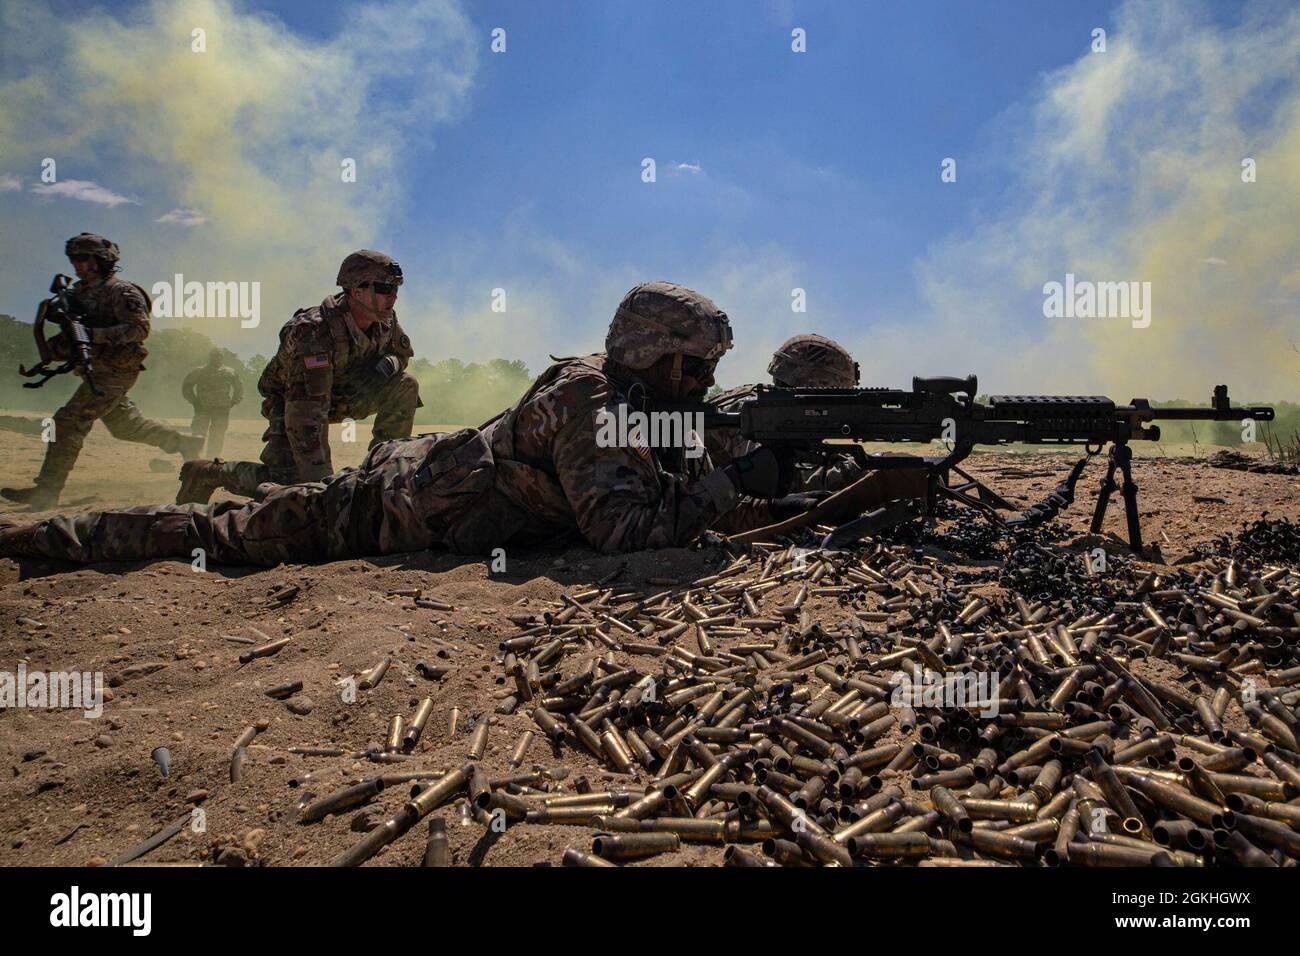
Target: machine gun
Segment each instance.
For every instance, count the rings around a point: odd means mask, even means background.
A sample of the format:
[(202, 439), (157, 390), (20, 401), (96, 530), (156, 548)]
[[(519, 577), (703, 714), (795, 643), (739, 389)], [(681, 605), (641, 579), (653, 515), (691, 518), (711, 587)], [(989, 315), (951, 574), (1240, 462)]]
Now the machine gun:
[[(1215, 387), (1210, 407), (1153, 407), (1147, 399), (1133, 399), (1123, 406), (1104, 396), (1000, 395), (977, 402), (977, 377), (914, 378), (911, 390), (880, 388), (826, 388), (796, 389), (759, 385), (755, 397), (741, 405), (739, 411), (705, 413), (704, 427), (738, 428), (743, 436), (787, 457), (817, 454), (824, 460), (848, 453), (865, 469), (925, 467), (930, 482), (925, 508), (930, 513), (941, 496), (978, 508), (996, 522), (1012, 526), (1037, 524), (1050, 519), (1073, 502), (1075, 484), (1090, 459), (1110, 444), (1109, 460), (1092, 519), (1091, 533), (1099, 533), (1111, 495), (1119, 489), (1125, 504), (1129, 542), (1136, 554), (1144, 553), (1132, 467), (1131, 440), (1159, 440), (1160, 430), (1153, 420), (1273, 421), (1275, 409), (1265, 406), (1233, 407), (1224, 384)], [(1013, 443), (1083, 445), (1085, 453), (1062, 484), (1043, 501), (1011, 519), (1002, 519), (994, 509), (1015, 511), (1014, 506), (958, 467), (977, 445), (1000, 445)], [(938, 456), (868, 455), (859, 444), (827, 444), (834, 439), (861, 442), (944, 442), (948, 453)], [(826, 539), (828, 544), (861, 536), (906, 517), (899, 508), (888, 508), (839, 529)], [(1117, 470), (1122, 474), (1122, 486), (1114, 479)], [(952, 472), (963, 480), (954, 485)]]
[[(37, 382), (22, 383), (24, 388), (39, 388), (55, 376), (79, 369), (95, 394), (102, 394), (94, 381), (92, 338), (86, 324), (86, 310), (72, 290), (72, 278), (58, 273), (50, 285), (51, 298), (41, 302), (34, 323), (34, 335), (41, 362), (29, 369), (21, 365), (18, 372), (25, 377), (41, 376)], [(44, 327), (46, 322), (59, 326), (69, 358), (58, 366), (51, 369), (50, 364), (58, 358), (46, 337)]]

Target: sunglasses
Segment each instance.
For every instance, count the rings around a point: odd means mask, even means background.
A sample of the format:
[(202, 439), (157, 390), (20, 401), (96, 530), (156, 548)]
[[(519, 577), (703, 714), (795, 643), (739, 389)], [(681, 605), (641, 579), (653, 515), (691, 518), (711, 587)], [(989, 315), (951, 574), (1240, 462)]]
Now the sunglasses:
[(372, 289), (376, 294), (383, 295), (390, 295), (395, 293), (398, 289), (398, 285), (393, 283), (373, 281), (361, 283), (359, 287)]
[(681, 365), (682, 373), (697, 379), (700, 379), (713, 372), (717, 364), (716, 360), (702, 358), (694, 356), (684, 356)]
[(93, 259), (93, 256), (86, 254), (73, 254), (68, 257), (72, 262), (77, 263), (87, 262)]

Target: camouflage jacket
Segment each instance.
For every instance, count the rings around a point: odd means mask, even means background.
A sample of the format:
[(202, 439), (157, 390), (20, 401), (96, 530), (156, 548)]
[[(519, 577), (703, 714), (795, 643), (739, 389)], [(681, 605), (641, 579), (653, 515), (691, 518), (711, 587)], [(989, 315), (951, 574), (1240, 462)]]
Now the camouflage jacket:
[[(94, 359), (96, 371), (139, 372), (148, 353), (143, 343), (150, 333), (150, 301), (139, 286), (112, 274), (106, 279), (78, 280), (73, 287), (74, 296), (86, 307), (87, 325), (94, 347)], [(80, 368), (74, 374), (82, 375)]]
[[(850, 455), (835, 455), (823, 462), (819, 455), (811, 460), (796, 460), (793, 479), (783, 491), (788, 494), (809, 491), (836, 491), (852, 483), (866, 473)], [(715, 467), (724, 467), (737, 458), (756, 450), (759, 445), (744, 438), (737, 429), (715, 428), (706, 430), (706, 448)], [(719, 411), (737, 411), (744, 402), (754, 397), (758, 386), (750, 384), (741, 386), (722, 392), (708, 402)]]
[(711, 467), (706, 453), (691, 459), (680, 449), (636, 447), (600, 447), (598, 413), (628, 402), (628, 383), (620, 381), (602, 352), (588, 356), (563, 360), (547, 369), (518, 402), (480, 430), (494, 460), (495, 478), (481, 513), (467, 515), (452, 544), (463, 550), (479, 550), (490, 540), (543, 541), (577, 532), (599, 551), (608, 553), (686, 545), (709, 527), (732, 532), (771, 523), (767, 503), (738, 496), (728, 477)]
[(259, 378), (258, 391), (264, 396), (263, 413), (267, 418), (283, 417), (286, 435), (301, 475), (310, 480), (323, 477), (332, 471), (328, 445), (328, 424), (349, 418), (358, 401), (367, 373), (383, 356), (395, 355), (403, 372), (414, 354), (409, 340), (394, 315), (388, 322), (375, 324), (365, 332), (358, 330), (347, 309), (343, 292), (327, 297), (317, 308), (299, 310), (280, 332), (280, 347)]
[(243, 386), (237, 373), (229, 367), (206, 364), (193, 370), (187, 375), (182, 384), (182, 393), (185, 400), (197, 408), (212, 409), (228, 409), (238, 404), (243, 399)]

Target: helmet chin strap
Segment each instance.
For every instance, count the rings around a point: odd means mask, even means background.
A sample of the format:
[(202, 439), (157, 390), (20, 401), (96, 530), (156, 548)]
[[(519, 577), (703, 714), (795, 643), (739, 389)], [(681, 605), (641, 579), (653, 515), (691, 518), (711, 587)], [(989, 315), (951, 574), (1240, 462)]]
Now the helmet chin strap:
[(382, 313), (377, 309), (365, 304), (356, 296), (350, 291), (348, 294), (348, 299), (351, 306), (358, 308), (364, 313), (378, 320), (382, 317)]
[(670, 377), (673, 398), (678, 400), (681, 396), (683, 353), (677, 351), (674, 355), (673, 364)]

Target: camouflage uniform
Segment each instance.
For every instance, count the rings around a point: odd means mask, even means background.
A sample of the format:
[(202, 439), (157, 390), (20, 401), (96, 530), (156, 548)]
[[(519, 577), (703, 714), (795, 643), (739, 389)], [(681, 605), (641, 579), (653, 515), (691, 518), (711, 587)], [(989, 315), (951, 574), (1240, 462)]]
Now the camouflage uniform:
[(640, 305), (640, 314), (621, 308), (610, 336), (610, 349), (621, 361), (602, 353), (562, 360), (548, 369), (516, 404), (482, 427), (375, 445), (359, 469), (345, 471), (320, 482), (262, 486), (264, 501), (156, 506), (57, 518), (0, 537), (0, 554), (35, 554), (84, 562), (190, 555), (198, 547), (213, 561), (270, 565), (409, 551), (440, 545), (461, 553), (488, 553), (493, 547), (548, 542), (578, 533), (599, 551), (607, 553), (685, 545), (709, 527), (736, 531), (771, 523), (767, 503), (741, 497), (727, 474), (712, 470), (706, 455), (689, 460), (681, 449), (600, 446), (598, 416), (622, 403), (639, 407), (643, 393), (630, 369), (642, 352), (664, 348), (662, 328), (640, 342), (617, 327), (620, 321), (656, 319), (640, 298), (654, 300), (665, 286), (687, 301), (698, 326), (672, 345), (693, 354), (720, 353), (731, 346), (727, 319), (708, 299), (676, 286), (655, 283), (633, 289), (626, 298)]
[[(829, 338), (812, 333), (794, 336), (777, 349), (768, 368), (775, 385), (796, 388), (853, 388), (859, 381), (858, 365), (846, 350)], [(861, 477), (865, 472), (851, 457), (842, 454), (827, 462), (797, 462), (792, 482), (786, 491), (837, 491)], [(715, 466), (722, 467), (735, 459), (754, 451), (759, 445), (744, 438), (737, 429), (710, 429), (706, 437), (706, 447)], [(709, 403), (720, 411), (737, 412), (741, 405), (754, 397), (757, 391), (757, 385), (742, 385), (716, 395)]]
[(214, 457), (220, 454), (229, 422), (229, 410), (243, 400), (243, 386), (236, 371), (222, 365), (219, 351), (214, 350), (210, 362), (191, 371), (182, 382), (183, 397), (195, 408), (190, 430), (192, 434), (205, 436), (207, 441), (206, 453)]
[[(395, 315), (361, 332), (350, 315), (346, 291), (325, 298), (319, 306), (298, 311), (280, 332), (280, 347), (261, 375), (258, 386), (263, 398), (262, 413), (268, 422), (260, 462), (218, 462), (209, 488), (224, 487), (233, 493), (253, 497), (261, 484), (320, 480), (334, 472), (327, 426), (347, 419), (358, 420), (375, 415), (369, 448), (388, 440), (410, 437), (416, 408), (421, 407), (416, 379), (405, 371), (414, 352)], [(401, 283), (400, 266), (384, 254), (364, 250), (350, 255), (341, 267), (338, 282), (347, 288), (376, 274)], [(373, 374), (377, 364), (387, 361), (387, 378), (381, 381)]]
[[(126, 394), (139, 376), (148, 353), (143, 344), (150, 332), (150, 301), (141, 287), (114, 275), (118, 247), (104, 238), (85, 233), (67, 241), (66, 254), (95, 254), (108, 264), (101, 276), (75, 282), (73, 291), (86, 310), (85, 322), (93, 343), (94, 388), (84, 380), (67, 403), (54, 414), (54, 440), (49, 443), (35, 485), (41, 496), (57, 500), (95, 421), (100, 419), (116, 439), (152, 445), (172, 454), (196, 452), (202, 443), (154, 420), (146, 419)], [(60, 332), (49, 343), (56, 355), (67, 348)], [(7, 498), (25, 500), (19, 495), (5, 489)], [(73, 373), (84, 379), (84, 372), (78, 368)]]

